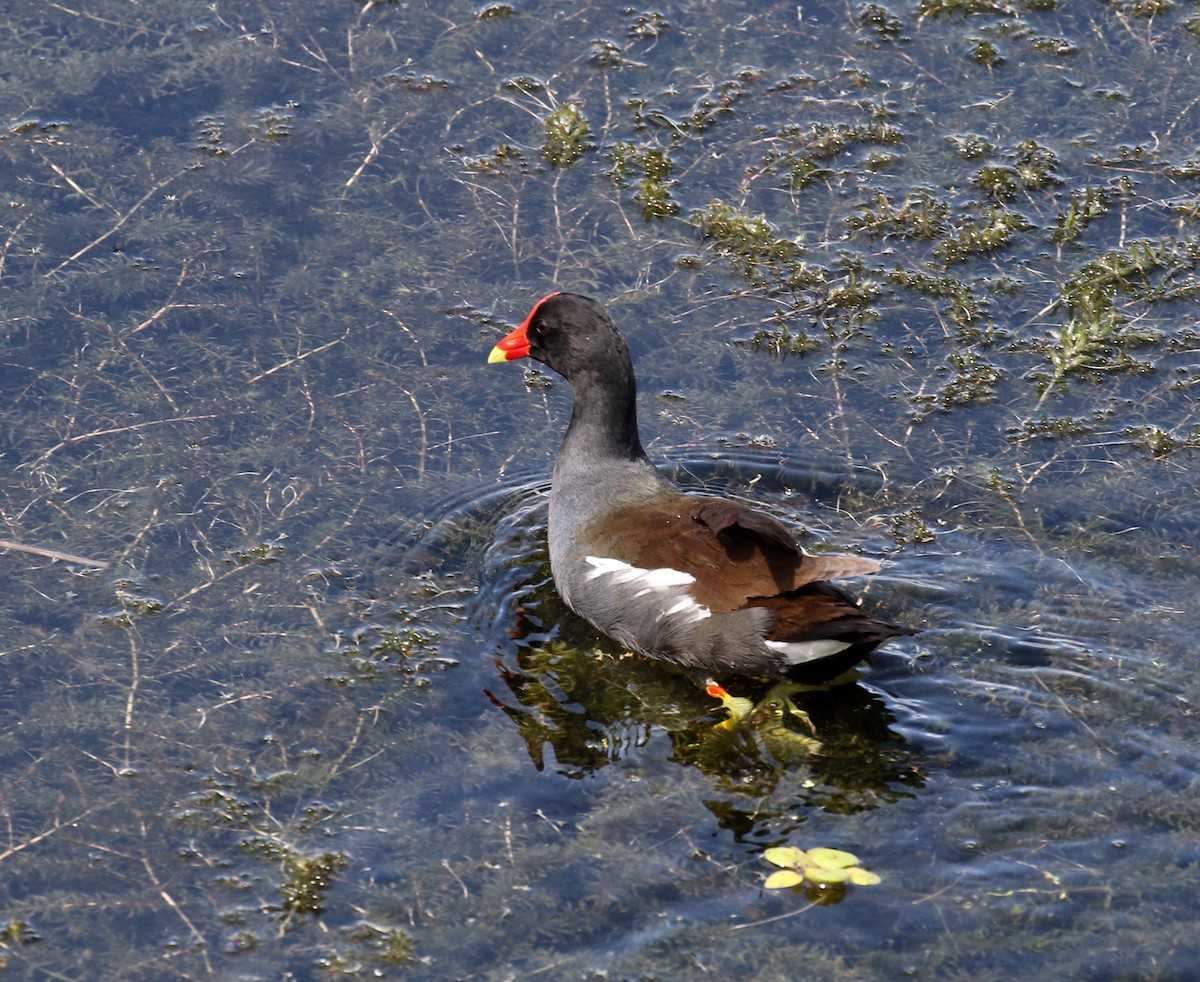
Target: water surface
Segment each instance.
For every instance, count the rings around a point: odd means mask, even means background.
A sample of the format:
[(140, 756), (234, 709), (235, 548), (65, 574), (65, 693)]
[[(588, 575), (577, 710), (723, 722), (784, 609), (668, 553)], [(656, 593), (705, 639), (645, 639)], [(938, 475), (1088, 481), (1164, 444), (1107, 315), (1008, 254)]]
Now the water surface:
[[(707, 978), (1086, 977), (1180, 978), (1196, 963), (1197, 808), (1196, 415), (1200, 90), (1194, 70), (1200, 17), (1190, 5), (1023, 3), (552, 5), (378, 3), (240, 8), (186, 1), (150, 9), (117, 3), (16, 6), (0, 39), (3, 324), (0, 519), (5, 629), (0, 647), (3, 963), (33, 978)], [(554, 287), (589, 293), (610, 304), (635, 353), (644, 444), (688, 488), (744, 498), (790, 524), (808, 550), (855, 550), (884, 561), (883, 573), (850, 585), (870, 605), (915, 628), (846, 684), (794, 695), (793, 737), (721, 726), (726, 711), (684, 676), (621, 652), (567, 612), (552, 590), (544, 547), (546, 490), (570, 395), (556, 376), (483, 362), (492, 343)], [(881, 883), (842, 889), (764, 889), (775, 846), (851, 850)], [(740, 679), (736, 695), (763, 701), (769, 687)]]

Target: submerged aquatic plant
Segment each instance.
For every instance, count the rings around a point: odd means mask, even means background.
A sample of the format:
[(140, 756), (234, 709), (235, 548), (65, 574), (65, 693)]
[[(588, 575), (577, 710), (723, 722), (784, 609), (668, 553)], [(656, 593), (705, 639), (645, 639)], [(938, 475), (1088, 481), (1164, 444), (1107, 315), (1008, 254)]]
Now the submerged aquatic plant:
[(1200, 282), (1193, 273), (1200, 263), (1200, 242), (1168, 240), (1137, 240), (1095, 258), (1078, 269), (1060, 289), (1061, 304), (1068, 316), (1052, 330), (1044, 352), (1051, 365), (1050, 374), (1035, 374), (1042, 392), (1037, 406), (1070, 375), (1101, 369), (1111, 370), (1148, 368), (1128, 354), (1130, 348), (1155, 344), (1164, 334), (1158, 329), (1133, 327), (1143, 310), (1137, 307), (1193, 298), (1200, 292)]
[(651, 147), (639, 148), (629, 141), (618, 141), (608, 155), (613, 163), (610, 177), (616, 187), (624, 189), (630, 186), (631, 180), (639, 172), (642, 176), (634, 182), (633, 200), (642, 208), (643, 218), (646, 222), (652, 219), (664, 220), (677, 214), (680, 206), (671, 198), (671, 188), (673, 183), (670, 179), (673, 163), (666, 151)]
[(553, 167), (565, 167), (577, 162), (592, 146), (590, 139), (590, 123), (580, 107), (568, 101), (552, 111), (544, 120), (545, 140), (542, 150), (542, 157)]
[[(969, 1), (843, 5), (849, 28), (778, 3), (727, 17), (734, 4), (623, 8), (520, 5), (282, 4), (248, 20), (202, 0), (153, 5), (97, 0), (81, 15), (60, 4), (13, 4), (4, 35), (13, 118), (0, 127), (6, 481), (0, 495), (4, 539), (47, 548), (5, 557), (5, 883), (0, 963), (29, 976), (396, 974), (441, 979), (480, 971), (583, 976), (602, 942), (610, 975), (685, 977), (702, 958), (711, 974), (894, 976), (920, 946), (928, 974), (986, 975), (1016, 932), (1058, 975), (1128, 975), (1140, 954), (1180, 950), (1195, 807), (1171, 792), (1188, 774), (1195, 673), (1188, 660), (1197, 385), (1193, 258), (1200, 212), (1193, 57), (1200, 19), (1181, 5)], [(548, 464), (541, 418), (563, 411), (563, 391), (532, 373), (531, 400), (480, 380), (475, 350), (543, 282), (626, 300), (646, 317), (636, 341), (649, 386), (686, 394), (646, 428), (658, 448), (763, 460), (810, 447), (855, 477), (816, 496), (900, 566), (875, 584), (936, 624), (911, 667), (882, 656), (884, 702), (863, 686), (777, 701), (755, 687), (743, 723), (721, 728), (692, 682), (577, 640), (538, 645), (536, 622), (560, 624), (552, 589), (535, 589), (513, 624), (490, 617), (505, 589), (478, 575), (498, 514), (435, 505)], [(732, 943), (720, 917), (628, 938), (669, 889), (683, 904), (740, 886), (727, 870), (818, 813), (847, 840), (867, 813), (891, 885), (928, 895), (902, 949), (864, 951), (851, 931), (804, 944)], [(991, 879), (938, 890), (955, 865), (909, 854), (899, 835), (928, 772), (945, 798), (989, 806), (928, 832), (940, 856), (976, 835), (981, 858), (1015, 858), (1004, 900)], [(1067, 926), (1029, 889), (1090, 852), (1112, 890)], [(979, 791), (981, 730), (956, 724), (977, 709), (1021, 745), (1005, 766), (1030, 796)], [(1038, 575), (1009, 576), (1018, 534), (1085, 580), (1081, 549), (1112, 563), (1080, 598)], [(1037, 698), (1003, 629), (1015, 621), (1046, 631), (1058, 646), (1026, 646), (1066, 670), (1038, 675), (1060, 704)], [(368, 547), (437, 515), (436, 532), (397, 567), (368, 576)], [(781, 869), (830, 902), (838, 872), (793, 861)], [(1009, 60), (986, 71), (963, 57), (968, 31)], [(504, 571), (528, 563), (538, 532), (518, 525)], [(1071, 857), (1051, 860), (1065, 803), (1073, 816)], [(1105, 843), (1149, 830), (1143, 848), (1121, 860)], [(1078, 698), (1066, 687), (1102, 675), (1114, 684)], [(1039, 387), (1064, 397), (1053, 415), (1034, 410)], [(915, 578), (903, 567), (913, 550), (934, 543)], [(94, 558), (92, 572), (65, 569), (65, 553)], [(1149, 666), (1154, 687), (1127, 684)]]

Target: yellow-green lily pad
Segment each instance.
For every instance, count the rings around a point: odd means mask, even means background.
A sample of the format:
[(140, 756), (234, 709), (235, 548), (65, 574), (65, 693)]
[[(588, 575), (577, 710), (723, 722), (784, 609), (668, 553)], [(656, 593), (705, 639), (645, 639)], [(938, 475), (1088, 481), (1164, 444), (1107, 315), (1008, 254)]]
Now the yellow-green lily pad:
[(826, 870), (833, 869), (842, 869), (859, 865), (859, 859), (854, 854), (836, 849), (824, 847), (817, 847), (807, 851), (807, 856), (812, 864)]
[(781, 869), (767, 878), (765, 886), (771, 889), (792, 887), (806, 881), (816, 888), (840, 886), (848, 883), (858, 886), (878, 885), (883, 880), (880, 876), (861, 867), (857, 856), (846, 851), (825, 847), (816, 847), (807, 851), (787, 846), (769, 848), (763, 852), (764, 859)]
[(768, 877), (764, 884), (767, 889), (778, 889), (792, 887), (801, 884), (804, 880), (804, 875), (794, 869), (782, 869), (777, 871)]
[(882, 882), (881, 877), (876, 873), (857, 867), (848, 870), (849, 880), (852, 884), (859, 886), (865, 886), (876, 885)]
[(763, 854), (765, 860), (777, 866), (787, 868), (802, 868), (807, 865), (805, 852), (795, 847), (773, 847), (767, 849)]
[(821, 885), (832, 885), (846, 883), (850, 878), (849, 870), (841, 868), (830, 868), (812, 867), (806, 871), (809, 879)]

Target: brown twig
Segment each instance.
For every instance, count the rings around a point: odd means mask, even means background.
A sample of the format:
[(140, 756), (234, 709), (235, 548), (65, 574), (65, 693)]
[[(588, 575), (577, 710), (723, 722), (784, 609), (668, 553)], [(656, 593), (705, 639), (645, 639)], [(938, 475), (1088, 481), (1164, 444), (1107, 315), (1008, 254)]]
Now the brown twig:
[(247, 380), (246, 385), (252, 385), (277, 372), (292, 366), (308, 358), (321, 353), (345, 341), (351, 332), (351, 328), (347, 327), (342, 336), (322, 345), (296, 355), (270, 368)]
[(111, 564), (106, 561), (96, 560), (57, 550), (27, 545), (10, 540), (0, 539), (0, 549), (22, 552), (61, 561), (68, 562), (98, 568), (108, 568)]
[(91, 439), (99, 437), (135, 431), (158, 425), (218, 418), (218, 414), (203, 414), (144, 421), (144, 422), (94, 431), (65, 439), (41, 454), (31, 466), (35, 468), (43, 464), (53, 455), (65, 447)]
[[(80, 249), (53, 269), (42, 275), (46, 279), (53, 277), (60, 271), (118, 232), (152, 197), (162, 191), (186, 171), (182, 170), (159, 182), (150, 188), (136, 203), (117, 219), (116, 223), (107, 231)], [(66, 177), (56, 165), (50, 164), (51, 168), (60, 173), (70, 186), (96, 207), (105, 207), (67, 176)]]
[(815, 907), (818, 904), (814, 901), (805, 906), (795, 910), (756, 921), (733, 925), (729, 930), (738, 930), (760, 926), (803, 914)]

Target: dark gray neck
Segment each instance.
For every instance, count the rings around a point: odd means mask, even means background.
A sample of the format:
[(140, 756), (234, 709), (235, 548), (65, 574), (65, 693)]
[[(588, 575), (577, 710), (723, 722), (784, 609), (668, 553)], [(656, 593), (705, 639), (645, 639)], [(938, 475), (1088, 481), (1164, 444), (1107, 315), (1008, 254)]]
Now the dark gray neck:
[[(561, 460), (564, 455), (578, 461), (604, 461), (645, 459), (645, 454), (639, 439), (636, 412), (636, 394), (632, 371), (619, 378), (595, 379), (577, 381), (574, 386), (574, 402), (572, 415), (559, 456)], [(581, 390), (587, 394), (580, 399)]]

